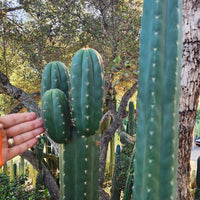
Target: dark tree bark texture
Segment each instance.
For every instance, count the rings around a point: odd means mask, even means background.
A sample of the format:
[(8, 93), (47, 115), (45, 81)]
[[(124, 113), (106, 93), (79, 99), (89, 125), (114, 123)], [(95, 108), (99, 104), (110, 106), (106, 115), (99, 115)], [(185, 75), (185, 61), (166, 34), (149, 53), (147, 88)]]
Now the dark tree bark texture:
[(190, 158), (193, 140), (193, 131), (195, 123), (197, 107), (198, 107), (200, 86), (200, 51), (199, 53), (200, 45), (200, 0), (184, 0), (183, 3), (183, 52), (182, 63), (181, 86), (181, 90), (179, 122), (180, 122), (179, 129), (179, 152), (178, 180), (177, 178), (178, 187), (177, 191), (178, 195), (177, 200), (191, 200), (190, 191)]

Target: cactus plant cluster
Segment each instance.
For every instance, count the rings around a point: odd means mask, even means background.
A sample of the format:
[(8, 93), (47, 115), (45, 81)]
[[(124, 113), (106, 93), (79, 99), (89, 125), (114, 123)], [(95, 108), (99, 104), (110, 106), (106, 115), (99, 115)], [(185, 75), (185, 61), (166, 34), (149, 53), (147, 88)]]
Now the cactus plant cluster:
[[(116, 151), (115, 165), (114, 172), (112, 180), (111, 196), (111, 200), (115, 200), (120, 199), (120, 197), (121, 191), (128, 190), (132, 187), (133, 183), (132, 178), (134, 170), (132, 168), (133, 164), (134, 156), (133, 150), (135, 145), (135, 138), (132, 136), (135, 135), (136, 119), (134, 114), (135, 112), (134, 105), (132, 101), (130, 101), (129, 104), (129, 110), (128, 119), (126, 127), (126, 132), (122, 131), (120, 134), (120, 140), (122, 144), (122, 146), (121, 150), (119, 150), (119, 146), (117, 146)], [(128, 181), (127, 183), (127, 179), (129, 179)], [(117, 158), (117, 163), (116, 161)]]
[[(182, 47), (181, 31), (182, 33), (182, 0), (143, 0), (143, 7), (142, 28), (140, 38), (140, 53), (137, 110), (136, 149), (131, 158), (131, 164), (129, 169), (130, 175), (127, 180), (127, 187), (125, 191), (127, 195), (123, 200), (130, 200), (130, 195), (133, 200), (175, 200), (177, 191), (176, 185), (177, 173), (178, 121), (180, 74)], [(98, 53), (94, 49), (84, 48), (77, 52), (72, 61), (70, 78), (64, 64), (57, 62), (49, 63), (44, 70), (42, 81), (42, 115), (44, 123), (50, 137), (56, 142), (60, 143), (60, 175), (61, 199), (76, 200), (98, 200), (98, 161), (99, 157), (98, 134), (95, 134), (98, 128), (102, 113), (103, 79), (103, 72), (102, 61)], [(134, 171), (134, 188), (131, 196), (130, 192), (130, 184), (133, 179), (132, 171)]]
[(51, 139), (60, 144), (59, 149), (60, 186), (60, 200), (91, 200), (98, 199), (99, 161), (99, 138), (98, 133), (99, 123), (102, 116), (103, 96), (103, 88), (104, 84), (103, 75), (103, 63), (101, 57), (98, 52), (90, 48), (81, 48), (73, 57), (69, 76), (66, 66), (60, 62), (50, 62), (45, 68), (42, 77), (41, 91), (42, 99), (42, 103), (41, 108), (44, 125)]

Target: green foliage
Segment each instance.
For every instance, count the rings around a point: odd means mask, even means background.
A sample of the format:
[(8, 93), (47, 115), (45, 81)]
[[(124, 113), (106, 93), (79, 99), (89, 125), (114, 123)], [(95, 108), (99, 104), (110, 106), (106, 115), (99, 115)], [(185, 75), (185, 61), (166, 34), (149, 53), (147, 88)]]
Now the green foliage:
[(197, 111), (196, 120), (199, 121), (200, 119), (200, 106), (198, 106)]
[[(118, 88), (124, 90), (127, 86), (129, 80), (133, 78), (133, 72), (137, 72), (137, 67), (139, 47), (139, 41), (140, 21), (142, 10), (141, 8), (142, 0), (130, 1), (126, 1), (118, 0), (113, 2), (105, 0), (91, 1), (67, 1), (63, 0), (57, 1), (47, 0), (49, 1), (34, 0), (21, 0), (13, 4), (3, 0), (2, 5), (2, 14), (0, 14), (0, 23), (2, 27), (0, 31), (0, 40), (2, 44), (0, 48), (0, 70), (10, 78), (15, 86), (24, 90), (30, 95), (40, 90), (41, 74), (45, 65), (53, 60), (59, 60), (63, 62), (69, 67), (71, 59), (75, 52), (86, 45), (91, 46), (99, 51), (103, 57), (106, 72), (115, 74), (113, 78), (117, 76), (118, 82)], [(13, 98), (9, 99), (6, 95), (1, 95), (4, 100), (0, 105), (4, 108), (2, 113), (8, 113), (18, 102), (13, 103)], [(10, 12), (9, 9), (14, 7), (21, 7), (14, 12)], [(123, 80), (127, 80), (125, 85), (121, 85)], [(39, 98), (35, 100), (39, 103)]]
[(20, 200), (24, 199), (31, 200), (46, 200), (50, 199), (50, 196), (48, 192), (45, 189), (38, 191), (33, 190), (35, 189), (27, 190), (26, 185), (24, 185), (25, 181), (27, 181), (27, 177), (23, 176), (21, 176), (11, 181), (9, 177), (7, 175), (3, 174), (0, 173), (0, 200)]

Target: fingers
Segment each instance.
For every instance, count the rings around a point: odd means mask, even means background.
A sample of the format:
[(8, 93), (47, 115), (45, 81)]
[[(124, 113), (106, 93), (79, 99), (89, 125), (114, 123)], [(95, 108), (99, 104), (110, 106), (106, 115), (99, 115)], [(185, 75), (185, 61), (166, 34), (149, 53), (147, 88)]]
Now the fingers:
[(33, 130), (38, 128), (42, 128), (43, 127), (43, 123), (41, 118), (39, 119), (38, 119), (22, 123), (11, 127), (6, 129), (6, 133), (7, 137), (14, 137), (20, 134), (21, 134), (32, 131)]
[(39, 128), (35, 129), (31, 131), (18, 135), (14, 137), (13, 136), (15, 146), (19, 145), (39, 135), (43, 133), (44, 132), (44, 128)]
[(36, 114), (32, 112), (31, 113), (25, 112), (27, 113), (21, 113), (11, 114), (4, 116), (0, 117), (0, 124), (3, 124), (5, 129), (21, 123), (27, 122), (32, 120), (36, 119)]
[(13, 147), (8, 149), (8, 160), (12, 159), (14, 157), (23, 153), (27, 150), (32, 147), (37, 143), (38, 139), (35, 137), (19, 145), (13, 146)]

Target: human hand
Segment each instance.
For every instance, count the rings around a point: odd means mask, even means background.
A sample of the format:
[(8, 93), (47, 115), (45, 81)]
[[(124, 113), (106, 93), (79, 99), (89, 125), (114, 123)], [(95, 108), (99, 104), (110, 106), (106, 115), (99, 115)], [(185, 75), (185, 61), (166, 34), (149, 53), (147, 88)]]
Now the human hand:
[[(36, 114), (34, 113), (19, 113), (15, 114), (11, 114), (4, 116), (0, 117), (0, 135), (1, 139), (0, 150), (1, 154), (0, 157), (0, 166), (5, 163), (9, 160), (18, 155), (23, 153), (24, 152), (29, 148), (33, 147), (37, 142), (37, 136), (44, 132), (43, 123), (41, 117), (40, 119), (36, 119)], [(9, 138), (13, 138), (10, 140), (14, 142), (12, 146), (9, 145), (8, 140)]]

